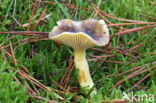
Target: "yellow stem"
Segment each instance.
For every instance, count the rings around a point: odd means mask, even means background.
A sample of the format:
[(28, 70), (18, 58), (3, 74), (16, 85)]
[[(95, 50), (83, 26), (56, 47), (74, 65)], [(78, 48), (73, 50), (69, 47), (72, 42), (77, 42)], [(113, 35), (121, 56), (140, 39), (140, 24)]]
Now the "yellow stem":
[(93, 87), (94, 84), (90, 75), (88, 63), (86, 59), (85, 52), (85, 50), (75, 50), (74, 53), (75, 53), (75, 57), (74, 60), (76, 69), (80, 70), (79, 71), (79, 83), (82, 88), (84, 88), (84, 87), (89, 90)]

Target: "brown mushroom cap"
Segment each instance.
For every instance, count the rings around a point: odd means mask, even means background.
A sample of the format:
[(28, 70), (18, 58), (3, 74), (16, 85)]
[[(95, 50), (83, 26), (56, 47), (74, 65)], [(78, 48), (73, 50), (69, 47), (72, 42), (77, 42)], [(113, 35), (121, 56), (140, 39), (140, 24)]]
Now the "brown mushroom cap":
[(109, 40), (109, 32), (107, 26), (103, 20), (87, 19), (89, 20), (79, 21), (74, 21), (65, 19), (57, 22), (58, 26), (55, 26), (53, 30), (49, 33), (49, 38), (51, 38), (53, 40), (69, 46), (75, 48), (73, 49), (81, 50), (89, 48), (95, 46), (103, 46), (107, 44)]

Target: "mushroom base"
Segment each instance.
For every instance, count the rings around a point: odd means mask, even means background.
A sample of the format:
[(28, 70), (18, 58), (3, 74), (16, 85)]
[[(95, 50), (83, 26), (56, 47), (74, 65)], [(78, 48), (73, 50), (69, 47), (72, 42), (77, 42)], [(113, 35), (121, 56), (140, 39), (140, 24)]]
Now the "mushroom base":
[[(89, 68), (88, 63), (85, 56), (85, 50), (74, 50), (75, 56), (74, 60), (76, 69), (77, 69), (80, 71), (78, 72), (79, 76), (79, 83), (81, 88), (84, 88), (86, 93), (90, 93), (88, 92), (93, 88), (94, 84), (91, 77), (89, 70)], [(96, 94), (96, 90), (94, 88), (93, 91), (92, 90), (91, 94)]]

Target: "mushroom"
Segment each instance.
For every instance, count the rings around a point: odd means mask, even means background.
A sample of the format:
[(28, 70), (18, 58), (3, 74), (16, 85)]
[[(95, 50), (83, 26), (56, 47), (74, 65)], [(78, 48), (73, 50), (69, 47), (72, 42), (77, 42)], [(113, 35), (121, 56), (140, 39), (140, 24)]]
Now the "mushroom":
[(55, 26), (51, 32), (49, 34), (49, 38), (57, 42), (59, 42), (68, 46), (72, 47), (74, 51), (74, 61), (76, 69), (78, 69), (79, 81), (80, 87), (82, 88), (86, 88), (85, 91), (88, 94), (91, 89), (94, 90), (90, 93), (92, 94), (96, 94), (96, 88), (92, 89), (94, 86), (94, 84), (90, 74), (89, 69), (88, 63), (86, 59), (86, 49), (96, 46), (105, 46), (109, 41), (109, 31), (106, 24), (105, 24), (104, 20), (86, 19), (88, 20), (80, 21), (74, 21), (65, 19), (57, 22), (58, 26)]

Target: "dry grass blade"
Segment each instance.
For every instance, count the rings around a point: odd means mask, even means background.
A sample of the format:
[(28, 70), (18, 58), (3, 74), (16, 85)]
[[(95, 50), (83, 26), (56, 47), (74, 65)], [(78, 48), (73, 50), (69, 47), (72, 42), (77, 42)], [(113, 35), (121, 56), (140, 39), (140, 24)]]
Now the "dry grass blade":
[(127, 19), (119, 18), (106, 13), (98, 8), (96, 8), (96, 7), (94, 3), (90, 0), (89, 0), (90, 4), (94, 7), (92, 8), (95, 8), (99, 11), (98, 12), (103, 14), (108, 17), (118, 20), (122, 21), (131, 22), (138, 23), (143, 22), (145, 21), (140, 21)]
[[(43, 18), (41, 20), (49, 19), (48, 18), (52, 15), (50, 14), (47, 15)], [(28, 26), (29, 24), (30, 23), (26, 23), (22, 25), (23, 28)], [(40, 22), (38, 21), (40, 20), (37, 20), (36, 19), (35, 24)]]
[(114, 63), (123, 64), (125, 62), (119, 61), (115, 61), (103, 60), (103, 62), (107, 62)]
[(92, 50), (104, 53), (105, 51), (103, 49), (95, 48), (89, 48)]
[(47, 38), (49, 34), (49, 32), (43, 32), (29, 31), (13, 31), (7, 32), (3, 31), (5, 32), (0, 32), (0, 34), (18, 34), (27, 36), (28, 35), (37, 36)]
[[(58, 3), (49, 1), (45, 1), (35, 0), (42, 3), (45, 3), (49, 4), (58, 5), (56, 4)], [(74, 6), (76, 5), (63, 3), (63, 5), (68, 6), (66, 7), (76, 9), (78, 7)], [(82, 8), (82, 9), (88, 11), (92, 11), (90, 9), (83, 7)], [(78, 9), (80, 9), (79, 7)]]
[(142, 13), (141, 14), (141, 15), (147, 18), (153, 19), (156, 20), (156, 17), (146, 15)]
[(29, 74), (30, 74), (27, 68), (23, 65), (20, 67), (22, 67), (24, 71), (25, 71)]
[(27, 26), (27, 31), (29, 31), (32, 21), (34, 14), (36, 9), (37, 1), (35, 1), (35, 5), (34, 5), (33, 9), (29, 23), (28, 28)]
[[(21, 40), (11, 44), (13, 45), (13, 46), (19, 43), (25, 42), (24, 43), (29, 41), (30, 40), (35, 38), (33, 37), (29, 37), (31, 38), (25, 38)], [(1, 48), (4, 48), (11, 47), (9, 46), (11, 45), (6, 45)]]
[(120, 35), (128, 34), (133, 32), (137, 32), (144, 29), (150, 28), (156, 26), (154, 25), (150, 25), (148, 26), (140, 27), (132, 29), (130, 29), (116, 33), (114, 34), (115, 36)]
[(142, 68), (142, 66), (138, 66), (138, 67), (133, 68), (127, 71), (117, 75), (115, 76), (119, 77), (130, 72), (135, 71), (133, 70), (137, 70), (141, 68)]
[(73, 65), (70, 70), (65, 80), (66, 81), (64, 85), (65, 87), (66, 89), (67, 87), (71, 73), (73, 71), (74, 67), (74, 65)]
[(0, 46), (0, 50), (1, 48), (3, 53), (4, 51), (8, 56), (12, 57), (12, 56), (5, 48), (1, 47)]
[(116, 100), (104, 101), (102, 102), (105, 103), (129, 103), (130, 101), (129, 100), (117, 99)]
[(70, 63), (69, 66), (63, 76), (60, 82), (60, 86), (61, 85), (65, 84), (63, 82), (68, 71), (71, 67), (73, 65), (74, 61), (70, 59)]
[[(44, 90), (45, 88), (49, 93), (50, 91), (51, 90), (37, 80), (29, 75), (28, 75), (25, 73), (19, 70), (18, 69), (18, 73), (24, 78), (22, 79), (27, 79), (32, 82), (38, 86), (42, 89)], [(63, 100), (64, 100), (64, 98), (55, 93), (54, 93), (57, 97), (58, 99)]]
[[(138, 48), (144, 44), (145, 43), (141, 43), (137, 45), (127, 50), (126, 50), (123, 52), (121, 53), (126, 53), (133, 50)], [(149, 40), (146, 41), (146, 42), (147, 43)]]
[[(28, 75), (24, 72), (20, 71), (20, 69), (18, 69), (17, 72), (21, 77), (22, 78), (23, 78), (26, 83), (25, 79), (28, 79), (30, 82), (35, 84), (39, 86), (40, 88), (45, 89), (47, 89), (50, 93), (50, 89), (45, 86), (34, 78)], [(11, 55), (10, 53), (6, 53), (10, 55), (7, 56), (11, 56), (16, 67), (17, 63), (17, 61), (14, 54), (13, 49), (12, 43), (10, 43), (10, 45)], [(64, 100), (64, 98), (55, 93), (55, 94), (57, 97), (58, 98), (61, 100)], [(31, 86), (27, 85), (28, 90), (32, 92), (30, 93), (34, 93), (34, 91), (29, 87)], [(32, 84), (35, 90), (35, 92), (36, 90), (38, 94), (39, 92), (36, 87)], [(16, 76), (15, 79), (16, 81), (17, 79), (17, 82), (21, 85), (22, 85), (18, 79), (17, 78)], [(21, 67), (24, 67), (23, 69), (28, 72), (27, 69), (23, 66)], [(4, 50), (6, 49), (1, 49)]]
[(114, 23), (111, 22), (99, 12), (99, 9), (94, 5), (96, 4), (91, 3), (92, 6), (96, 12), (96, 13), (100, 15), (102, 19), (104, 19), (107, 23), (112, 24)]
[(132, 57), (134, 59), (138, 58), (134, 56), (133, 55), (129, 55), (128, 53), (123, 53), (122, 51), (118, 50), (117, 51), (118, 53), (126, 56)]
[[(62, 89), (65, 93), (67, 89), (60, 85), (54, 80), (52, 81), (61, 89)], [(81, 99), (81, 97), (77, 95), (76, 94), (76, 98)], [(69, 91), (69, 94), (71, 94), (73, 93)]]
[(46, 7), (40, 17), (38, 21), (39, 22), (36, 22), (33, 28), (33, 29), (30, 30), (34, 30), (37, 26), (40, 21), (41, 21), (47, 9), (47, 7)]
[[(14, 78), (21, 87), (23, 87), (22, 83), (20, 82), (16, 76), (14, 76)], [(7, 70), (10, 72), (11, 72), (11, 69)]]
[[(131, 74), (126, 77), (128, 79), (129, 79), (136, 76), (146, 72), (149, 70), (147, 69), (144, 70), (140, 72), (138, 72), (132, 75)], [(123, 78), (123, 79), (116, 83), (110, 90), (111, 91), (118, 86), (125, 81), (125, 78)], [(149, 69), (153, 70), (152, 69), (156, 68), (156, 66), (153, 66)]]
[(0, 44), (0, 47), (8, 41), (16, 37), (17, 36), (13, 36), (9, 38)]
[(11, 41), (10, 44), (10, 48), (13, 61), (16, 67), (17, 63), (13, 50), (13, 47)]
[(148, 23), (144, 21), (133, 20), (120, 18), (113, 16), (104, 12), (105, 11), (100, 10), (100, 12), (109, 17), (120, 21), (123, 21), (136, 23)]
[[(21, 43), (28, 44), (30, 41), (31, 43), (45, 40), (51, 40), (48, 38), (41, 38), (35, 37), (31, 37), (29, 38), (25, 38), (12, 44), (13, 45), (15, 45)], [(7, 46), (0, 47), (1, 50), (3, 47), (3, 49), (9, 47), (11, 45), (5, 45)], [(14, 48), (17, 48), (21, 46), (21, 45), (17, 46)]]
[[(13, 50), (13, 48), (12, 43), (10, 43), (11, 55), (12, 58), (15, 65), (16, 67), (17, 63)], [(34, 91), (32, 90), (28, 84), (27, 85), (28, 90), (32, 93), (34, 93)], [(17, 78), (15, 75), (14, 79), (15, 77), (15, 81), (16, 79), (19, 85), (20, 84), (23, 88), (23, 86)], [(34, 86), (33, 87), (37, 90)], [(37, 92), (39, 93), (38, 90)], [(33, 85), (33, 84), (32, 83), (32, 85)]]
[(132, 90), (144, 81), (144, 80), (151, 76), (151, 74), (149, 72), (147, 75), (142, 78), (142, 79), (137, 82), (131, 87), (129, 91), (134, 91)]
[(33, 91), (33, 90), (28, 84), (26, 80), (24, 80), (25, 83), (28, 90), (28, 92), (27, 90), (28, 94), (35, 93), (35, 91)]
[(66, 92), (66, 88), (65, 88), (57, 83), (54, 79), (53, 81), (54, 83), (65, 92)]
[(113, 24), (108, 24), (109, 27), (115, 26), (128, 25), (136, 25), (141, 24), (139, 25), (144, 24), (156, 24), (156, 22), (139, 22), (137, 23), (125, 23)]
[[(139, 70), (137, 69), (143, 68), (143, 69), (147, 67), (149, 64), (150, 63), (146, 64), (145, 65), (144, 67), (140, 66), (133, 68), (127, 71), (117, 75), (118, 77), (128, 73), (134, 71), (135, 70)], [(153, 65), (156, 64), (156, 62), (152, 62)]]
[(39, 94), (40, 94), (40, 93), (33, 83), (31, 82), (30, 82), (33, 87), (35, 92)]
[[(94, 57), (93, 60), (98, 60), (102, 58), (108, 58), (108, 57), (113, 57), (114, 55), (106, 55), (106, 56), (91, 56), (91, 57)], [(87, 59), (88, 61), (91, 61), (92, 59)], [(95, 58), (95, 59), (94, 59)]]
[(50, 100), (46, 98), (32, 94), (31, 97), (34, 98), (41, 100), (46, 101), (49, 103), (58, 103), (58, 102)]

